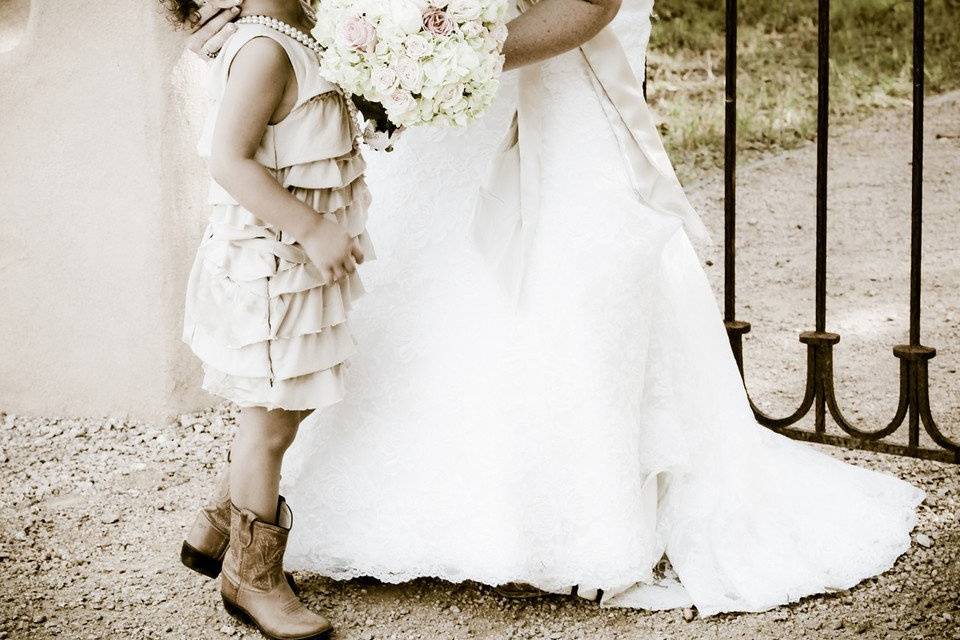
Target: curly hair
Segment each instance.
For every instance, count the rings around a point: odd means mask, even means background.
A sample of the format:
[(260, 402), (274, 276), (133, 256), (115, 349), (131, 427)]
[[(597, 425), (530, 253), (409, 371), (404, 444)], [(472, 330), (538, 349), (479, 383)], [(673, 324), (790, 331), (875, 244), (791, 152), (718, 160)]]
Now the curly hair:
[(199, 11), (201, 3), (194, 0), (159, 0), (161, 5), (165, 7), (169, 13), (172, 20), (179, 26), (194, 26), (199, 19)]

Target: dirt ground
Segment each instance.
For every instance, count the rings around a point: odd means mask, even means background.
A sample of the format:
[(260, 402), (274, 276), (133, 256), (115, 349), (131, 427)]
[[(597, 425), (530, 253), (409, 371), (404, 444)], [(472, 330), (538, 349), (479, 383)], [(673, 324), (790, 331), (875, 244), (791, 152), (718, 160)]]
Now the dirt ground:
[[(56, 638), (256, 638), (256, 632), (233, 621), (220, 606), (216, 584), (183, 569), (176, 560), (182, 533), (211, 480), (236, 417), (228, 407), (182, 417), (169, 424), (147, 424), (116, 419), (86, 420), (0, 416), (0, 640)], [(960, 526), (960, 468), (944, 464), (832, 449), (831, 454), (911, 480), (928, 492), (911, 549), (890, 571), (847, 592), (815, 597), (766, 613), (685, 620), (683, 611), (656, 612), (602, 609), (585, 601), (559, 597), (514, 602), (477, 583), (456, 585), (428, 579), (397, 586), (360, 581), (336, 582), (311, 574), (298, 574), (306, 602), (335, 621), (338, 639), (556, 639), (793, 638), (960, 639)], [(843, 410), (870, 427), (887, 422), (895, 407), (896, 363), (889, 347), (906, 339), (909, 229), (909, 113), (887, 111), (832, 139), (828, 327), (844, 337), (836, 350), (837, 382)], [(748, 387), (762, 407), (785, 415), (801, 397), (804, 356), (796, 334), (813, 326), (814, 149), (807, 147), (740, 168), (738, 319), (754, 323), (745, 346)], [(957, 226), (960, 167), (960, 95), (931, 100), (927, 117), (925, 263), (923, 342), (941, 351), (930, 365), (933, 411), (946, 432), (960, 438), (960, 261)], [(690, 190), (719, 243), (722, 238), (721, 177), (708, 176)], [(723, 258), (719, 244), (701, 252), (720, 298)]]

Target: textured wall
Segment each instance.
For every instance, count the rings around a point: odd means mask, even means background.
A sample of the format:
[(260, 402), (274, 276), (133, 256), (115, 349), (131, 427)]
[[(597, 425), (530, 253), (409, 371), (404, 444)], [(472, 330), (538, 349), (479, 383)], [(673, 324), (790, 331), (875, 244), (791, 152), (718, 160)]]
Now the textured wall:
[[(202, 227), (203, 169), (194, 152), (198, 106), (194, 67), (180, 57), (180, 43), (153, 2), (54, 0), (34, 0), (21, 39), (11, 50), (0, 47), (0, 346), (0, 409), (10, 412), (56, 415), (128, 414), (155, 418), (212, 402), (197, 390), (199, 380), (196, 362), (179, 341), (183, 290), (187, 271)], [(9, 10), (0, 22), (19, 12)]]

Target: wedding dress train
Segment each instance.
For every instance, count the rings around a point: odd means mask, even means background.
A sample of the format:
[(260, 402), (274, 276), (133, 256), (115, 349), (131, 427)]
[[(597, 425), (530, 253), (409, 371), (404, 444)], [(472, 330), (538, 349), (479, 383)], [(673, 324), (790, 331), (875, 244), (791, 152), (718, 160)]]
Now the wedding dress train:
[[(818, 592), (847, 588), (888, 568), (908, 547), (921, 491), (893, 477), (851, 466), (761, 427), (754, 421), (712, 293), (681, 218), (643, 202), (609, 120), (610, 103), (579, 50), (540, 65), (538, 223), (525, 255), (519, 303), (506, 294), (468, 238), (477, 184), (518, 101), (516, 86), (506, 86), (498, 104), (485, 120), (463, 132), (411, 131), (394, 154), (372, 158), (369, 179), (375, 200), (368, 229), (382, 248), (376, 263), (362, 267), (369, 294), (355, 315), (359, 350), (347, 374), (347, 398), (307, 419), (284, 467), (283, 489), (299, 520), (288, 547), (287, 565), (342, 579), (366, 575), (394, 583), (424, 576), (498, 584), (521, 580), (549, 591), (603, 592), (603, 603), (650, 608), (696, 605), (703, 616), (725, 611), (760, 611)], [(646, 33), (649, 3), (629, 4), (615, 29)], [(666, 577), (653, 570), (665, 554), (676, 574)]]

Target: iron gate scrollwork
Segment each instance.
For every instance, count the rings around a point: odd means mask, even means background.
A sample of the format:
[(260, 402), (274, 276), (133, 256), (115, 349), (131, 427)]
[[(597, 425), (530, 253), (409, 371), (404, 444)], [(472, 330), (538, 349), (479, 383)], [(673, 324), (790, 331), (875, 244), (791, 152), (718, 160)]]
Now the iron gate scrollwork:
[[(833, 347), (841, 340), (838, 334), (826, 331), (827, 181), (829, 82), (830, 0), (818, 0), (816, 183), (815, 329), (801, 333), (799, 339), (807, 348), (806, 385), (803, 399), (795, 411), (784, 417), (774, 417), (765, 413), (750, 400), (756, 419), (764, 426), (795, 439), (956, 463), (960, 462), (960, 445), (944, 435), (933, 418), (929, 400), (928, 362), (936, 355), (936, 350), (920, 343), (922, 203), (923, 185), (924, 0), (913, 0), (911, 234), (909, 343), (893, 346), (893, 355), (899, 359), (899, 400), (895, 414), (887, 425), (868, 431), (853, 425), (843, 414), (837, 401), (834, 384)], [(725, 75), (724, 219), (725, 225), (724, 267), (724, 320), (731, 346), (742, 377), (743, 373), (742, 336), (750, 331), (750, 324), (736, 319), (735, 298), (736, 275), (735, 250), (736, 194), (737, 0), (726, 0)], [(810, 431), (791, 427), (810, 413), (811, 407), (814, 412), (814, 429)], [(907, 445), (890, 442), (887, 438), (901, 429), (906, 421)], [(844, 435), (827, 433), (826, 417), (828, 412)], [(921, 446), (921, 425), (935, 446)]]

